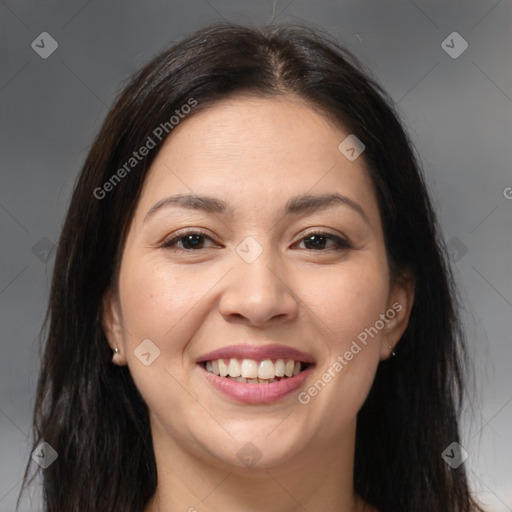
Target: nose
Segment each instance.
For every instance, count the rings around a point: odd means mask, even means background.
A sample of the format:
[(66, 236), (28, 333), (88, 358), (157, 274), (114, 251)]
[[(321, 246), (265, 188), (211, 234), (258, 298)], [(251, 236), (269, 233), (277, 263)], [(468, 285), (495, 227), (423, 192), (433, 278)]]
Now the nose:
[(261, 327), (272, 323), (289, 321), (296, 317), (298, 310), (298, 304), (299, 300), (293, 289), (293, 280), (291, 272), (287, 270), (284, 262), (265, 248), (262, 253), (256, 260), (249, 263), (235, 253), (233, 259), (234, 268), (226, 275), (225, 287), (219, 302), (219, 310), (226, 320), (231, 321), (235, 320), (244, 321), (253, 326)]

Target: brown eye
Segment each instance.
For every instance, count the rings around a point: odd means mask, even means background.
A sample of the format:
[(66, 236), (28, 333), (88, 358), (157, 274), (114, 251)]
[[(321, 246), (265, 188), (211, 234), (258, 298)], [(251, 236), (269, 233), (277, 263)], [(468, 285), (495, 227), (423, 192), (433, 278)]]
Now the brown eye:
[[(320, 232), (314, 232), (316, 233), (311, 233), (302, 238), (301, 241), (305, 243), (306, 249), (315, 250), (324, 250), (327, 243), (332, 242), (335, 246), (329, 249), (339, 250), (349, 249), (351, 247), (349, 243), (341, 238), (330, 233)], [(329, 250), (328, 246), (327, 250)]]
[[(192, 232), (183, 233), (163, 242), (161, 246), (163, 248), (169, 248), (176, 247), (181, 250), (192, 251), (205, 248), (203, 246), (206, 239), (213, 241), (211, 238), (204, 233), (199, 231), (190, 231)], [(181, 246), (177, 245), (181, 243)]]

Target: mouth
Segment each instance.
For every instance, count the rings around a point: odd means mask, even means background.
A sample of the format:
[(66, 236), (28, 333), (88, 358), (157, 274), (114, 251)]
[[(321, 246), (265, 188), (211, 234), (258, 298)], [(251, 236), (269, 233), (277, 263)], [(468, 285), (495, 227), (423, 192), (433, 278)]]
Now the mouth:
[(280, 345), (268, 345), (264, 347), (244, 346), (239, 345), (228, 347), (214, 351), (198, 359), (197, 363), (209, 383), (224, 395), (232, 399), (246, 404), (269, 403), (281, 400), (298, 388), (311, 373), (315, 365), (313, 358), (308, 354)]
[(209, 360), (200, 364), (206, 371), (214, 375), (240, 383), (249, 384), (268, 384), (277, 382), (297, 376), (311, 366), (311, 363), (280, 358), (274, 360), (270, 359), (265, 359), (261, 361), (246, 358), (242, 359), (234, 358), (221, 358), (213, 360)]

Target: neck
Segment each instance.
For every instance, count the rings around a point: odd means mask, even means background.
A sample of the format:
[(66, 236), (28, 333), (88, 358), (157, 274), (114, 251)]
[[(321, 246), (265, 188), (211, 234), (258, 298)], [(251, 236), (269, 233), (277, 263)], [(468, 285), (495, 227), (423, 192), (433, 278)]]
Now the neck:
[(311, 510), (321, 510), (325, 512), (361, 512), (369, 510), (353, 491), (353, 474), (355, 431), (355, 422), (337, 439), (319, 441), (280, 465), (264, 467), (261, 463), (252, 468), (239, 468), (206, 461), (199, 452), (191, 453), (169, 436), (158, 422), (151, 418), (158, 477), (157, 489), (144, 512), (204, 512), (218, 512), (228, 510), (242, 510), (246, 512), (260, 512), (264, 510), (279, 510), (283, 512), (292, 512)]

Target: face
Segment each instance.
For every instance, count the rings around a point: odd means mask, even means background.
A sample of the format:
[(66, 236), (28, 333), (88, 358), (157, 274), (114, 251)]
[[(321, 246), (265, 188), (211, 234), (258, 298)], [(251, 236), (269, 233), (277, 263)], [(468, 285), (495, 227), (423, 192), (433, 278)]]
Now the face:
[[(126, 365), (149, 408), (155, 446), (175, 446), (199, 459), (225, 467), (245, 467), (248, 457), (261, 458), (260, 467), (273, 467), (301, 458), (306, 461), (329, 451), (354, 429), (356, 416), (370, 390), (379, 361), (388, 357), (405, 329), (411, 304), (411, 286), (402, 283), (391, 286), (383, 235), (374, 187), (364, 167), (364, 153), (351, 162), (337, 147), (349, 135), (299, 99), (287, 95), (278, 99), (239, 98), (219, 103), (181, 122), (160, 150), (149, 172), (126, 240), (120, 268), (118, 294), (104, 297), (104, 327), (111, 346), (121, 349), (113, 362)], [(191, 195), (207, 198), (196, 202), (168, 198)]]

